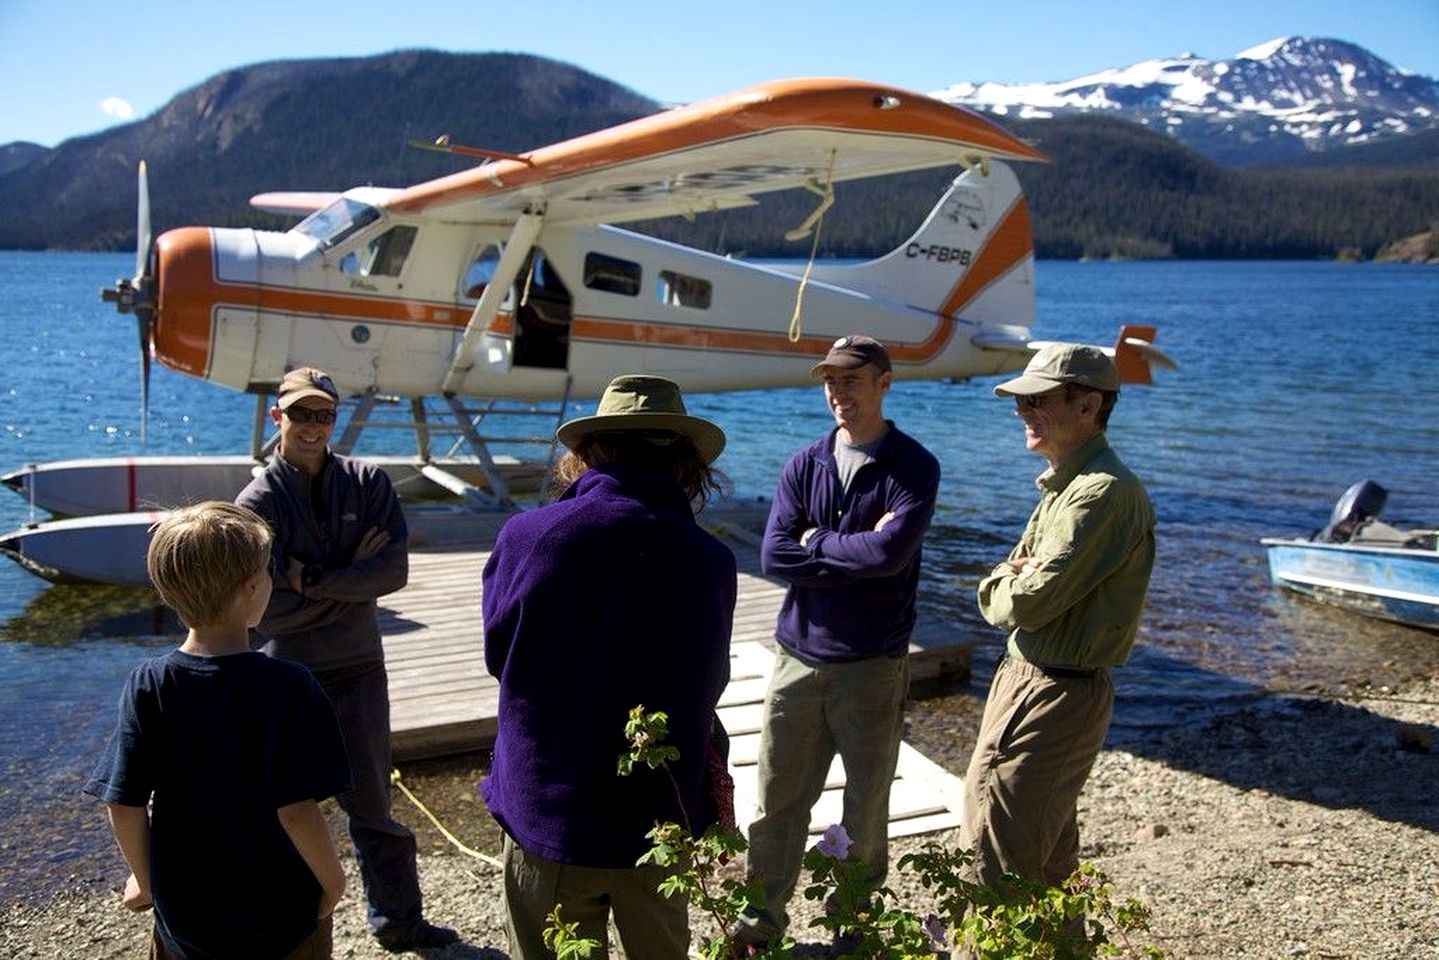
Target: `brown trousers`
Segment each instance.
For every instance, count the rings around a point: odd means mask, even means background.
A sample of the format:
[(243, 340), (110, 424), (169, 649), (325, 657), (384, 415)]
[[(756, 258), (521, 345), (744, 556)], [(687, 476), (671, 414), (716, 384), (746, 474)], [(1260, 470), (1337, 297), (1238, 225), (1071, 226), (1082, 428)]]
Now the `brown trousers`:
[(1079, 840), (1076, 811), (1078, 798), (1107, 734), (1114, 702), (1113, 684), (1106, 669), (1082, 679), (1047, 675), (1038, 667), (1006, 657), (995, 673), (965, 783), (960, 845), (975, 852), (974, 880), (994, 888), (1007, 872), (1052, 885), (1061, 884), (1078, 866)]

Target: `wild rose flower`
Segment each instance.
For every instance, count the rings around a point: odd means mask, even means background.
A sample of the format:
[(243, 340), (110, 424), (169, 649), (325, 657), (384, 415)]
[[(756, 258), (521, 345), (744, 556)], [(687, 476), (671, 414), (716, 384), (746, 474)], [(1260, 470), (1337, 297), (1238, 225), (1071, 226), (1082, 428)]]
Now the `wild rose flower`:
[(843, 860), (847, 858), (853, 842), (842, 824), (834, 824), (825, 829), (820, 841), (815, 845), (820, 853), (837, 860)]
[(942, 919), (934, 914), (929, 914), (922, 924), (922, 928), (937, 949), (944, 949), (947, 945), (948, 930)]

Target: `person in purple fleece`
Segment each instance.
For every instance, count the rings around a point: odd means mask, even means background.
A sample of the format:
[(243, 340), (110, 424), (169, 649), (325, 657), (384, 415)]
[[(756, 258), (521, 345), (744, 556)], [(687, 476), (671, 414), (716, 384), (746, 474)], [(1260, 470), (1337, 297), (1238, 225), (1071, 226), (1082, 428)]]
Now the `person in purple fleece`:
[[(657, 376), (620, 376), (607, 387), (595, 415), (568, 421), (556, 434), (569, 450), (558, 468), (558, 479), (569, 485), (554, 503), (515, 515), (504, 525), (484, 569), (482, 603), (487, 668), (499, 681), (498, 731), (490, 773), (479, 786), (489, 809), (504, 831), (504, 890), (510, 956), (516, 960), (554, 956), (542, 943), (547, 914), (558, 906), (565, 923), (578, 923), (578, 934), (608, 944), (607, 921), (611, 913), (625, 953), (632, 960), (684, 958), (690, 938), (685, 897), (666, 898), (656, 889), (668, 871), (636, 862), (652, 846), (645, 835), (658, 822), (679, 822), (698, 835), (716, 819), (706, 796), (706, 757), (717, 703), (729, 677), (729, 644), (736, 593), (736, 562), (729, 549), (697, 525), (693, 514), (720, 485), (711, 465), (726, 443), (719, 426), (687, 414), (678, 385)], [(669, 743), (681, 756), (657, 771), (639, 764), (628, 777), (617, 774), (617, 759), (628, 750), (623, 727), (635, 705), (669, 715)]]

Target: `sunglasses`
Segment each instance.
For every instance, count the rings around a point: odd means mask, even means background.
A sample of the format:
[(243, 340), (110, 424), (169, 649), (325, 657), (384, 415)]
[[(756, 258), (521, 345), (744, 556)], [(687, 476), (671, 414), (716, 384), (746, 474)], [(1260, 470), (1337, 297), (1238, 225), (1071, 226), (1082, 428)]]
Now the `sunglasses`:
[(1065, 398), (1066, 390), (1062, 387), (1044, 393), (1029, 395), (1016, 395), (1014, 398), (1017, 410), (1039, 410), (1049, 405), (1050, 401)]
[(336, 411), (331, 409), (311, 409), (297, 406), (293, 406), (284, 411), (284, 415), (295, 423), (312, 423), (325, 425), (332, 424), (336, 421)]

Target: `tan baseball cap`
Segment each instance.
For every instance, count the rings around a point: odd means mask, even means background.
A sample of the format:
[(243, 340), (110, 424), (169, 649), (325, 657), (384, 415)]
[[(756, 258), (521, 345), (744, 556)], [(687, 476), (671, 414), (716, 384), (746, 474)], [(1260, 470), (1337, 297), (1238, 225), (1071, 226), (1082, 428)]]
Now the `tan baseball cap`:
[(1118, 373), (1113, 360), (1098, 348), (1088, 345), (1065, 343), (1052, 343), (1043, 347), (1033, 355), (1020, 376), (1000, 384), (993, 389), (998, 396), (1033, 395), (1047, 392), (1065, 384), (1071, 383), (1107, 392), (1117, 392), (1121, 389)]
[(338, 406), (339, 396), (338, 391), (330, 376), (317, 368), (309, 367), (300, 367), (288, 372), (281, 381), (277, 393), (277, 404), (283, 411), (299, 400), (306, 398), (323, 398)]

